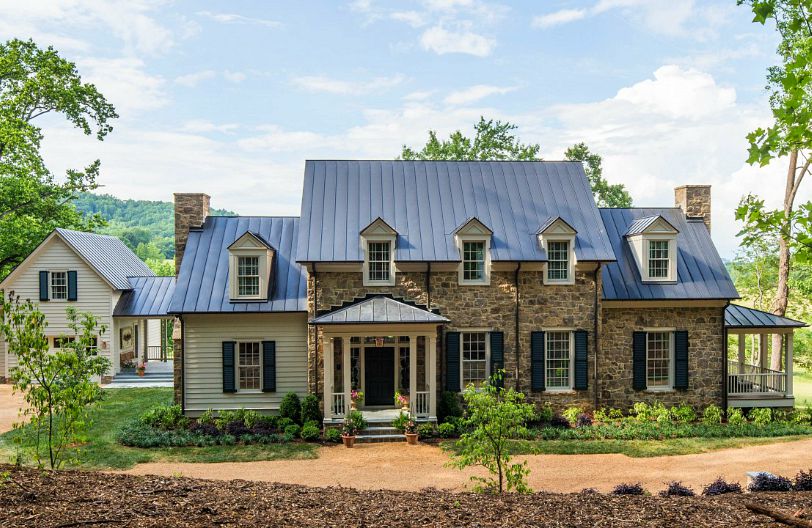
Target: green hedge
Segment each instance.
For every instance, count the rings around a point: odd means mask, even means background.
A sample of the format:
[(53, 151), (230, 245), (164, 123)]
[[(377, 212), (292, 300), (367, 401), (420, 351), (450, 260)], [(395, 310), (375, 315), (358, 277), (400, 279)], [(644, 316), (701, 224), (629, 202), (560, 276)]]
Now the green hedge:
[(688, 424), (672, 423), (623, 421), (615, 424), (604, 424), (575, 428), (543, 427), (530, 430), (530, 435), (538, 439), (551, 440), (655, 440), (675, 438), (725, 438), (748, 437), (770, 437), (804, 435), (812, 434), (812, 425), (777, 422), (766, 424), (745, 423), (740, 425), (692, 423)]

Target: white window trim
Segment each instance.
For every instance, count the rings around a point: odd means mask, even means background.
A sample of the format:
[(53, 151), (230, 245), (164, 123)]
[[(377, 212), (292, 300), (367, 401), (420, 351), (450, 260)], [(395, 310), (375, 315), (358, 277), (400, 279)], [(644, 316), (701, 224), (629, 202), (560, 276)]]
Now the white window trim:
[(60, 335), (62, 336), (53, 336), (52, 338), (51, 349), (60, 351), (66, 349), (63, 347), (58, 347), (57, 344), (58, 340), (63, 339), (67, 340), (69, 342), (71, 341), (76, 342), (76, 336)]
[[(263, 381), (263, 339), (242, 339), (235, 341), (235, 355), (234, 359), (235, 369), (235, 388), (238, 393), (252, 394), (253, 393), (262, 393)], [(249, 343), (257, 343), (259, 350), (259, 389), (242, 389), (240, 386), (240, 357), (239, 350), (240, 344), (246, 344)]]
[[(270, 251), (264, 249), (246, 248), (234, 248), (229, 251), (230, 297), (231, 301), (265, 301), (268, 297), (269, 280), (271, 271), (270, 267), (272, 259)], [(259, 291), (258, 295), (240, 295), (238, 278), (240, 257), (258, 257), (259, 281)]]
[[(677, 235), (672, 233), (642, 233), (628, 238), (638, 269), (641, 275), (641, 280), (645, 283), (674, 283), (678, 281), (677, 262)], [(653, 241), (668, 241), (669, 260), (668, 273), (668, 277), (650, 277), (648, 269), (649, 267), (649, 244)]]
[[(463, 235), (456, 235), (458, 249), (461, 260), (458, 269), (458, 285), (490, 285), (491, 275), (491, 254), (490, 247), (491, 237), (480, 235)], [(485, 257), (484, 263), (483, 278), (478, 280), (466, 280), (464, 277), (464, 242), (483, 242)]]
[(543, 328), (544, 334), (545, 355), (544, 360), (544, 371), (545, 381), (547, 380), (547, 366), (549, 359), (548, 335), (552, 332), (565, 332), (569, 333), (569, 384), (565, 387), (551, 387), (545, 382), (545, 392), (558, 393), (565, 393), (574, 392), (573, 386), (574, 382), (574, 336), (575, 328)]
[(574, 249), (575, 245), (575, 235), (551, 234), (540, 237), (546, 253), (548, 250), (548, 242), (568, 242), (569, 246), (568, 279), (549, 279), (548, 274), (549, 265), (546, 262), (543, 267), (543, 284), (548, 285), (575, 285), (575, 274), (576, 258)]
[[(49, 270), (48, 283), (49, 300), (53, 301), (64, 302), (68, 301), (69, 293), (69, 287), (68, 270)], [(54, 297), (54, 291), (53, 278), (56, 273), (64, 274), (65, 278), (65, 298), (58, 298)]]
[[(362, 235), (362, 243), (364, 255), (363, 270), (363, 286), (394, 286), (396, 279), (396, 271), (394, 258), (395, 254), (395, 235)], [(390, 251), (389, 274), (389, 279), (384, 281), (376, 280), (371, 280), (369, 276), (369, 257), (368, 246), (370, 242), (389, 242)]]
[(471, 328), (469, 329), (463, 329), (459, 330), (460, 336), (460, 364), (459, 368), (460, 384), (460, 392), (464, 392), (467, 386), (465, 382), (463, 365), (464, 361), (463, 356), (463, 334), (485, 333), (485, 381), (490, 380), (491, 374), (491, 358), (490, 335), (491, 329), (475, 328)]
[[(653, 327), (651, 328), (645, 328), (644, 331), (646, 334), (646, 354), (645, 358), (646, 364), (646, 392), (670, 392), (674, 391), (674, 377), (675, 369), (674, 365), (675, 347), (675, 328), (659, 328)], [(669, 365), (668, 370), (669, 378), (669, 382), (667, 386), (649, 387), (648, 368), (649, 355), (648, 344), (648, 333), (669, 333)]]

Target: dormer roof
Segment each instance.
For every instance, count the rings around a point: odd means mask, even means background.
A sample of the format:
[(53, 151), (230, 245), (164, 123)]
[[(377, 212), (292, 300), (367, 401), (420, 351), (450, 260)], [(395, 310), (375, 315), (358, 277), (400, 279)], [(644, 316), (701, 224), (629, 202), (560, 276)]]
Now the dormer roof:
[(577, 230), (559, 216), (553, 216), (555, 217), (550, 217), (543, 222), (536, 233), (537, 235), (552, 234), (564, 234), (573, 235), (577, 234)]
[(651, 215), (635, 220), (628, 228), (624, 236), (629, 237), (644, 234), (678, 234), (679, 230), (661, 215)]
[(454, 230), (454, 235), (475, 235), (490, 236), (494, 233), (491, 229), (476, 217), (471, 217)]
[(362, 236), (372, 235), (397, 235), (397, 231), (379, 216), (359, 232)]
[(239, 236), (233, 243), (229, 245), (227, 249), (231, 250), (234, 249), (260, 249), (275, 250), (272, 246), (263, 236), (256, 232), (251, 231), (247, 231)]

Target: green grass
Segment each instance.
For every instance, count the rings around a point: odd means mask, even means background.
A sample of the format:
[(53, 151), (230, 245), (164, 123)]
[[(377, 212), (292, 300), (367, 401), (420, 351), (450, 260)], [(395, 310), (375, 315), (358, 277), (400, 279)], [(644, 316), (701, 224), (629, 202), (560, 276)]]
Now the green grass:
[[(236, 462), (304, 458), (315, 458), (317, 454), (316, 445), (301, 443), (262, 445), (250, 445), (146, 449), (128, 447), (118, 444), (115, 439), (117, 431), (126, 423), (135, 419), (151, 407), (170, 402), (172, 398), (172, 388), (141, 388), (137, 389), (108, 389), (106, 399), (91, 413), (92, 424), (87, 433), (87, 442), (71, 453), (77, 460), (72, 466), (91, 469), (127, 469), (139, 463), (166, 461), (179, 462)], [(17, 450), (15, 440), (21, 438), (21, 431), (12, 431), (0, 435), (0, 450), (10, 459)]]
[(801, 407), (808, 407), (812, 406), (812, 373), (809, 372), (796, 366), (794, 369), (793, 384), (793, 394), (795, 397), (796, 406)]

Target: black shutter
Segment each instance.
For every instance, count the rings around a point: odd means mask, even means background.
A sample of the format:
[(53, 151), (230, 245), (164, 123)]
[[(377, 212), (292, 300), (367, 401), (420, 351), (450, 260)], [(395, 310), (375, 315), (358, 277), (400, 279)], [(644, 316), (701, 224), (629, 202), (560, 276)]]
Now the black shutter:
[(236, 343), (233, 341), (223, 341), (222, 346), (223, 382), (223, 392), (228, 393), (232, 393), (236, 392), (235, 379), (235, 347)]
[(647, 388), (646, 367), (646, 344), (647, 336), (646, 332), (633, 332), (633, 390), (644, 390)]
[(39, 301), (49, 301), (49, 271), (39, 271)]
[(674, 367), (675, 371), (674, 380), (674, 388), (683, 390), (688, 389), (689, 379), (688, 356), (689, 343), (687, 331), (676, 331), (674, 334)]
[(534, 391), (545, 391), (545, 333), (541, 331), (531, 332), (531, 389)]
[(446, 390), (453, 392), (458, 392), (461, 390), (460, 385), (460, 332), (446, 332)]
[(576, 390), (587, 390), (588, 386), (588, 332), (584, 330), (578, 330), (574, 332), (574, 379), (573, 388)]
[(67, 271), (67, 278), (68, 285), (67, 300), (69, 301), (77, 301), (77, 271)]
[(263, 378), (262, 388), (263, 392), (276, 392), (276, 352), (275, 341), (262, 341), (263, 353), (263, 363), (262, 380)]
[[(504, 369), (504, 336), (503, 332), (490, 332), (489, 336), (490, 338), (490, 371), (492, 376), (502, 369)], [(504, 386), (504, 373), (501, 375), (497, 381), (496, 386), (503, 388)]]

